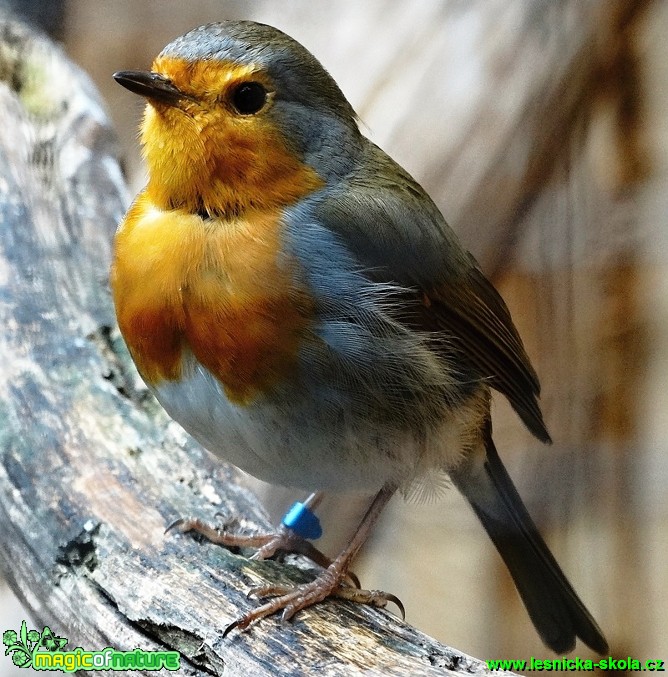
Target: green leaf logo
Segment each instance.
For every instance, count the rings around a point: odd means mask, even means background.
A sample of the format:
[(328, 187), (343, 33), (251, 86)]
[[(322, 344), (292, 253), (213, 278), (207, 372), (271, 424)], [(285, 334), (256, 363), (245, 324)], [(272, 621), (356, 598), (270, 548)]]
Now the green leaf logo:
[(18, 633), (12, 630), (7, 630), (2, 634), (3, 643), (6, 647), (5, 656), (12, 654), (12, 662), (19, 667), (31, 667), (34, 655), (43, 647), (49, 651), (57, 651), (63, 649), (67, 643), (67, 638), (55, 636), (49, 627), (45, 626), (41, 633), (36, 630), (28, 631), (26, 621), (24, 620)]

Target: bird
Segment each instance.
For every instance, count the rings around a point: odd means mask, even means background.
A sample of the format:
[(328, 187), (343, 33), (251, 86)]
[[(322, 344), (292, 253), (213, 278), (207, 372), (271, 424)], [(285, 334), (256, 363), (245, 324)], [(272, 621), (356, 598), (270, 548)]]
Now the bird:
[[(302, 511), (310, 517), (324, 492), (368, 491), (376, 496), (345, 548), (310, 582), (293, 587), (267, 586), (255, 592), (266, 601), (230, 625), (241, 630), (279, 611), (284, 619), (331, 596), (382, 605), (395, 596), (356, 589), (348, 570), (390, 498), (443, 472), (468, 501), (505, 562), (531, 620), (545, 645), (558, 653), (572, 650), (578, 638), (596, 652), (607, 653), (605, 636), (557, 564), (521, 499), (492, 442), (491, 389), (503, 394), (528, 430), (543, 443), (551, 442), (539, 405), (540, 383), (504, 301), (419, 183), (361, 132), (359, 118), (332, 76), (306, 47), (276, 28), (255, 22), (235, 20), (206, 24), (171, 41), (147, 70), (115, 72), (116, 82), (147, 100), (139, 134), (148, 177), (117, 229), (110, 279), (119, 328), (140, 375), (169, 415), (214, 455), (269, 483), (314, 492)], [(313, 537), (284, 523), (282, 530), (254, 539), (264, 556)], [(186, 524), (228, 544), (240, 543), (192, 520)]]

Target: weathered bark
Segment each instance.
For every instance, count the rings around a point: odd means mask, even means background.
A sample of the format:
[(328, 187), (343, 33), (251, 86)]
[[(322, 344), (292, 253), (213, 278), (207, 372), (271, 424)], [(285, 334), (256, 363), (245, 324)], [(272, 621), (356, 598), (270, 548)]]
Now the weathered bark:
[(0, 567), (37, 622), (68, 638), (68, 648), (177, 649), (183, 656), (181, 674), (284, 675), (408, 675), (461, 674), (486, 670), (481, 662), (441, 645), (387, 613), (346, 603), (326, 603), (304, 612), (290, 625), (269, 618), (247, 633), (233, 633), (223, 640), (222, 629), (256, 602), (245, 599), (248, 588), (259, 583), (303, 580), (307, 575), (301, 569), (271, 562), (257, 563), (197, 539), (163, 532), (177, 516), (196, 515), (209, 520), (236, 518), (243, 529), (267, 525), (264, 515), (252, 496), (238, 486), (235, 471), (216, 462), (167, 418), (142, 387), (117, 332), (107, 282), (112, 233), (127, 203), (113, 132), (90, 81), (50, 43), (7, 18), (0, 21), (0, 108), (3, 112), (0, 143)]

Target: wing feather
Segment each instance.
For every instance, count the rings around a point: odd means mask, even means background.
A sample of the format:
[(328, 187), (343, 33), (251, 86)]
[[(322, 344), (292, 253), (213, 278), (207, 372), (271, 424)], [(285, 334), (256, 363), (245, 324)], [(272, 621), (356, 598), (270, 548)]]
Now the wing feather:
[(367, 154), (359, 165), (365, 169), (350, 174), (336, 187), (323, 192), (314, 206), (315, 217), (338, 236), (374, 279), (401, 285), (416, 290), (402, 316), (402, 321), (419, 329), (440, 333), (447, 341), (434, 342), (438, 350), (453, 352), (467, 364), (467, 370), (505, 395), (528, 429), (541, 441), (550, 441), (538, 402), (540, 391), (539, 382), (503, 299), (481, 271), (472, 256), (465, 251), (433, 202), (414, 179), (381, 150), (369, 143)]

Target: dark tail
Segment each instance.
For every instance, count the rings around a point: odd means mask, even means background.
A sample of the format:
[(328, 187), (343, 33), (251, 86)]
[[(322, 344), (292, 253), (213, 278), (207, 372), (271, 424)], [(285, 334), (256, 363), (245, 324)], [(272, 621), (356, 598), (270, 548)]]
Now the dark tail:
[(561, 654), (572, 650), (578, 637), (592, 649), (600, 654), (608, 653), (608, 645), (600, 629), (573, 589), (539, 533), (501, 461), (489, 432), (486, 444), (486, 459), (482, 468), (471, 463), (465, 463), (451, 475), (454, 483), (470, 503), (508, 568), (530, 617), (543, 642), (556, 653)]

